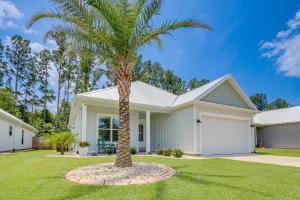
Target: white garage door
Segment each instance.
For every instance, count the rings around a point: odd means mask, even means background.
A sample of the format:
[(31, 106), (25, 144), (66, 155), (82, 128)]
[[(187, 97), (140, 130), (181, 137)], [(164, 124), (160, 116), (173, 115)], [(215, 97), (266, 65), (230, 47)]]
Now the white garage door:
[(204, 116), (202, 118), (202, 155), (225, 154), (251, 153), (249, 148), (250, 142), (250, 130), (246, 120), (242, 120), (223, 118)]

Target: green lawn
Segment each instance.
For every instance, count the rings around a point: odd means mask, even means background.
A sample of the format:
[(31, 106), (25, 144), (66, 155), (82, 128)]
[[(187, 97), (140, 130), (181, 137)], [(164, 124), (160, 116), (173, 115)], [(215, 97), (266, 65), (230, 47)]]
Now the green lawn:
[(269, 155), (280, 156), (287, 156), (296, 157), (300, 157), (300, 149), (288, 149), (272, 148), (257, 148), (256, 151), (257, 154)]
[(54, 152), (46, 151), (36, 151), (32, 152), (21, 152), (9, 155), (0, 155), (0, 199), (10, 199), (14, 200), (33, 199), (51, 200), (82, 199), (86, 200), (95, 199), (118, 199), (127, 200), (144, 199), (142, 200), (159, 199), (177, 200), (184, 199), (284, 199), (300, 199), (300, 168), (287, 167), (219, 159), (193, 160), (178, 160), (166, 158), (152, 157), (135, 157), (134, 160), (161, 163), (172, 167), (177, 170), (177, 175), (171, 179), (156, 183), (137, 186), (84, 186), (75, 184), (64, 180), (64, 174), (77, 167), (95, 163), (106, 162), (112, 162), (115, 158), (99, 158), (95, 157), (89, 158), (59, 158), (47, 157), (46, 155)]

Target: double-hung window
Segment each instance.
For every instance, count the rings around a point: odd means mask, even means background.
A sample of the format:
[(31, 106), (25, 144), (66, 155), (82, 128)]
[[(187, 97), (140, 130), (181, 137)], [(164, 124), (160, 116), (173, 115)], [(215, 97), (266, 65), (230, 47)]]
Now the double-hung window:
[(118, 142), (119, 126), (119, 119), (117, 116), (101, 115), (100, 115), (98, 120), (98, 137), (99, 139), (109, 143), (116, 143)]
[(9, 136), (12, 136), (13, 131), (13, 127), (11, 126), (9, 126)]

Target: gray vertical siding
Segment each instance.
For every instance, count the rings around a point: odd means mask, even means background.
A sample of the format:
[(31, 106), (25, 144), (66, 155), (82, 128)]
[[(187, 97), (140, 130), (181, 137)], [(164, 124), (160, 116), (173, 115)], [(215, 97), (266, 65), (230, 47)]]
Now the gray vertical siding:
[(227, 81), (226, 80), (223, 84), (216, 88), (210, 93), (201, 100), (206, 101), (221, 104), (232, 106), (240, 107), (245, 108), (249, 108), (236, 91), (232, 88), (231, 84)]
[(292, 124), (272, 125), (273, 126), (258, 127), (257, 130), (257, 144), (263, 144), (265, 147), (270, 148), (300, 148), (300, 123), (294, 123)]

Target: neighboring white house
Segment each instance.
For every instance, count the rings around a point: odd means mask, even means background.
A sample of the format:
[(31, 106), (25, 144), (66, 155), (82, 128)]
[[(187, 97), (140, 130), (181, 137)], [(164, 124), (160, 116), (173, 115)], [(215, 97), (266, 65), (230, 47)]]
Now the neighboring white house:
[(32, 148), (32, 139), (36, 132), (37, 134), (37, 130), (28, 124), (19, 119), (5, 111), (1, 109), (0, 110), (0, 152), (7, 151), (26, 149), (28, 149)]
[(282, 109), (267, 111), (260, 113), (255, 116), (254, 121), (257, 127), (256, 129), (257, 135), (257, 144), (261, 144), (268, 148), (300, 148), (300, 106), (296, 106), (294, 107), (286, 108)]
[[(226, 75), (201, 87), (178, 96), (142, 82), (138, 81), (132, 83), (130, 98), (130, 143), (132, 147), (136, 147), (140, 151), (144, 151), (148, 152), (163, 148), (181, 148), (185, 153), (206, 155), (219, 154), (249, 153), (255, 151), (255, 139), (253, 121), (253, 117), (258, 112), (256, 108), (230, 75)], [(117, 143), (119, 123), (118, 116), (118, 91), (116, 86), (75, 95), (71, 110), (69, 126), (74, 134), (79, 134), (79, 140), (90, 142), (89, 152), (97, 152), (97, 147), (98, 139), (104, 140), (110, 143)]]

